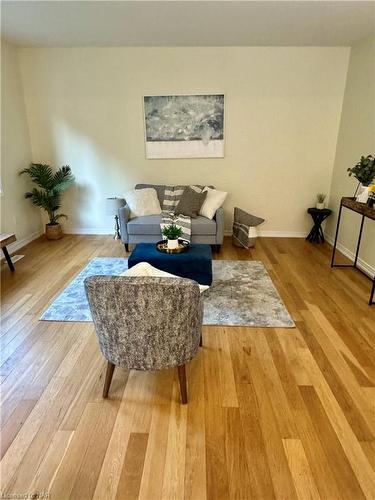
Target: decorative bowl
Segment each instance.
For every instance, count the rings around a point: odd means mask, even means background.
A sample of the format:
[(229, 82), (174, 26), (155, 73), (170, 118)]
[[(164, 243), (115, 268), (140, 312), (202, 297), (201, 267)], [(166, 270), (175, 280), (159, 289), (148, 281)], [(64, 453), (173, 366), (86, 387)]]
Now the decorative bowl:
[(162, 240), (157, 242), (156, 244), (156, 248), (159, 252), (172, 254), (173, 253), (179, 253), (186, 252), (191, 244), (187, 241), (179, 238), (178, 243), (178, 247), (173, 249), (169, 249), (167, 246), (167, 240)]

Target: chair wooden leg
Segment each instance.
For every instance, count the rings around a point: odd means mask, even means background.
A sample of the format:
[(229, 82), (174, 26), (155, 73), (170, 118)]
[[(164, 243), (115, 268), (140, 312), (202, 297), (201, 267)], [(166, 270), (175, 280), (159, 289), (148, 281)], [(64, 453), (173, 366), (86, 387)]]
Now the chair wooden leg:
[(187, 404), (187, 393), (186, 374), (185, 365), (177, 366), (178, 370), (179, 384), (180, 388), (181, 400), (182, 404)]
[(103, 390), (103, 398), (107, 398), (113, 375), (115, 367), (115, 365), (108, 361), (107, 366), (105, 380)]
[(202, 342), (202, 332), (200, 336), (199, 346), (202, 347), (203, 343)]

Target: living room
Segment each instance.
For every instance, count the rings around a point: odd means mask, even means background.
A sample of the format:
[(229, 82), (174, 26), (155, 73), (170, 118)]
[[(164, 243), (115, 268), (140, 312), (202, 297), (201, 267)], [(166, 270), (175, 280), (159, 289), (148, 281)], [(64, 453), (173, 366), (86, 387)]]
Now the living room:
[(9, 499), (21, 494), (28, 498), (238, 498), (242, 499), (295, 498), (375, 498), (374, 377), (375, 189), (375, 2), (369, 1), (6, 1), (1, 4), (1, 238), (4, 257), (1, 270), (1, 496)]

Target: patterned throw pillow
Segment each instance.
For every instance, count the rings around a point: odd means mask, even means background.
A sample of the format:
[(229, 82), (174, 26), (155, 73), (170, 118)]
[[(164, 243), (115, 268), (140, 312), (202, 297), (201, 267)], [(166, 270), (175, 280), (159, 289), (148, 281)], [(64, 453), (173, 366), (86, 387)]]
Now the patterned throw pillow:
[(175, 216), (180, 214), (194, 218), (196, 218), (207, 195), (207, 192), (198, 192), (198, 191), (196, 186), (186, 187), (175, 210)]

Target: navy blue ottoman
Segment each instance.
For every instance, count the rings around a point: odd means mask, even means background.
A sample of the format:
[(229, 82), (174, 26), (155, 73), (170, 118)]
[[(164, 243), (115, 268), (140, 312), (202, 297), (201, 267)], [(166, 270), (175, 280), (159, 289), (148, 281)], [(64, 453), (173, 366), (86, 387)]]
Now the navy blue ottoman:
[(184, 278), (188, 278), (196, 281), (202, 285), (211, 285), (212, 281), (212, 255), (210, 245), (202, 244), (191, 244), (186, 252), (174, 254), (163, 253), (158, 251), (154, 243), (141, 243), (136, 245), (128, 260), (128, 267), (130, 268), (141, 262), (147, 262), (156, 268)]

